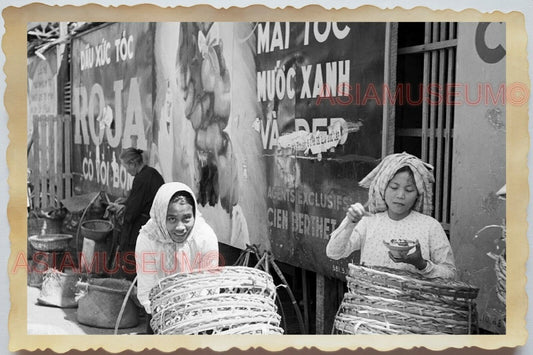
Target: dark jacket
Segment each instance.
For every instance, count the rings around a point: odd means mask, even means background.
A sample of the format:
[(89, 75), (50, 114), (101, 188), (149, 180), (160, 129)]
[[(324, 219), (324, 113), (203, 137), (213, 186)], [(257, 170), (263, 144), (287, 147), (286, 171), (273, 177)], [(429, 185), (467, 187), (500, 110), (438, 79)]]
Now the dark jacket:
[(157, 170), (148, 166), (144, 166), (138, 174), (134, 178), (130, 194), (125, 204), (124, 219), (121, 235), (119, 243), (122, 251), (135, 250), (135, 245), (140, 228), (150, 219), (149, 215), (153, 200), (160, 186), (164, 184), (164, 180)]

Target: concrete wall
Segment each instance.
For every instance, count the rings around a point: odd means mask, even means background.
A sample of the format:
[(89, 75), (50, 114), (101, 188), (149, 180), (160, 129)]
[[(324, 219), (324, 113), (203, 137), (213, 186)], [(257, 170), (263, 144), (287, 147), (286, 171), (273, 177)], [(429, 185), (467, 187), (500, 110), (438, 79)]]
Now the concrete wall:
[(506, 182), (506, 112), (504, 92), (498, 90), (503, 88), (506, 80), (505, 32), (505, 23), (480, 24), (476, 23), (460, 23), (458, 27), (457, 69), (456, 77), (457, 87), (455, 114), (451, 224), (450, 237), (456, 260), (460, 279), (473, 284), (481, 289), (477, 300), (480, 324), (482, 328), (499, 333), (506, 332), (501, 318), (505, 313), (505, 306), (496, 297), (496, 275), (494, 269), (494, 260), (486, 256), (489, 252), (500, 253), (504, 247), (504, 243), (495, 244), (501, 236), (500, 228), (489, 228), (474, 239), (476, 232), (485, 226), (502, 224), (505, 217), (505, 201), (498, 198), (495, 194)]

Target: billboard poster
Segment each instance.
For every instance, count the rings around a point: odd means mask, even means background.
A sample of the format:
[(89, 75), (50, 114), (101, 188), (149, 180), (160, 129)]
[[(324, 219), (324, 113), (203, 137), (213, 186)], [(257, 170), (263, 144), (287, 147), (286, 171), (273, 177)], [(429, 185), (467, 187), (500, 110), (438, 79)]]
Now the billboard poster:
[(259, 23), (257, 27), (257, 99), (261, 109), (259, 114), (263, 153), (267, 166), (267, 213), (271, 243), (274, 254), (281, 259), (325, 275), (341, 274), (348, 262), (334, 262), (325, 256), (325, 249), (329, 236), (341, 222), (350, 204), (366, 201), (365, 192), (358, 188), (357, 183), (374, 165), (381, 155), (382, 106), (377, 104), (383, 84), (384, 62), (385, 23), (329, 23), (307, 22), (303, 23)]
[(382, 107), (377, 104), (383, 82), (385, 24), (361, 23), (157, 23), (154, 43), (155, 59), (154, 143), (151, 151), (154, 162), (167, 181), (182, 181), (193, 187), (197, 193), (203, 215), (213, 227), (220, 241), (241, 248), (254, 244), (271, 251), (278, 260), (327, 275), (342, 274), (346, 261), (339, 263), (329, 260), (325, 254), (325, 246), (330, 234), (342, 220), (349, 204), (366, 200), (365, 192), (357, 188), (357, 181), (372, 168), (381, 156)]
[(73, 152), (72, 168), (74, 173), (74, 193), (78, 194), (93, 191), (105, 191), (116, 196), (121, 196), (131, 188), (132, 178), (120, 164), (119, 157), (122, 148), (136, 147), (147, 151), (152, 141), (152, 103), (153, 23), (115, 23), (83, 34), (72, 41), (72, 54)]
[(260, 244), (262, 249), (270, 249), (266, 211), (266, 168), (260, 135), (254, 128), (259, 106), (256, 100), (256, 73), (254, 49), (254, 25), (250, 23), (157, 23), (154, 44), (155, 58), (154, 145), (151, 150), (154, 166), (159, 169), (166, 181), (180, 181), (191, 186), (196, 193), (203, 215), (216, 232), (219, 241), (242, 249), (248, 244)]
[(73, 41), (73, 108), (74, 164), (76, 194), (99, 190), (118, 196), (124, 195), (131, 186), (132, 179), (120, 164), (118, 157), (122, 149), (132, 146), (145, 150), (147, 163), (160, 171), (166, 182), (179, 181), (188, 184), (196, 193), (201, 212), (216, 232), (220, 242), (242, 249), (251, 244), (272, 252), (277, 260), (326, 275), (342, 277), (348, 261), (331, 261), (325, 254), (325, 247), (332, 231), (340, 224), (350, 204), (366, 201), (366, 191), (359, 188), (356, 183), (376, 165), (381, 156), (382, 107), (379, 103), (384, 79), (385, 23), (331, 23), (327, 22), (239, 23), (176, 22), (172, 23), (116, 23), (87, 33)]

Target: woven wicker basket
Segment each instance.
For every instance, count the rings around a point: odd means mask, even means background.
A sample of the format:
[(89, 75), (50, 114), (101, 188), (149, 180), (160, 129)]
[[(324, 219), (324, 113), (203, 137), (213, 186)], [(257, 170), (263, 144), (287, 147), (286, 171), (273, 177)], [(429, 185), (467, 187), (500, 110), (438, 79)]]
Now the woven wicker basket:
[[(126, 280), (106, 278), (90, 278), (87, 283), (79, 282), (77, 284), (78, 291), (77, 295), (78, 301), (77, 319), (80, 323), (94, 327), (105, 328), (114, 328), (123, 302), (130, 286), (132, 282)], [(119, 328), (128, 328), (137, 326), (139, 322), (137, 308), (131, 299), (128, 299), (119, 324)]]
[(35, 250), (48, 252), (53, 251), (63, 251), (67, 249), (69, 245), (69, 243), (73, 238), (73, 236), (69, 234), (45, 234), (43, 235), (35, 235), (30, 237), (29, 240), (32, 246)]
[(499, 255), (495, 263), (495, 269), (497, 281), (496, 289), (497, 297), (505, 306), (506, 302), (506, 260), (504, 255)]
[(95, 241), (99, 241), (105, 238), (111, 232), (113, 228), (113, 224), (109, 221), (105, 220), (90, 220), (82, 222), (81, 227), (81, 235), (85, 238), (87, 238)]
[(334, 332), (344, 334), (470, 334), (477, 331), (477, 319), (475, 305), (472, 301), (477, 297), (478, 289), (461, 282), (439, 279), (430, 280), (409, 272), (379, 267), (369, 268), (350, 264), (347, 280), (349, 290), (345, 295), (334, 322)]
[(152, 306), (152, 318), (150, 324), (156, 334), (283, 334), (283, 329), (279, 326), (281, 318), (277, 312), (277, 307), (275, 303), (276, 290), (271, 276), (266, 272), (249, 267), (230, 266), (221, 268), (172, 275), (163, 279), (150, 291), (150, 298)]

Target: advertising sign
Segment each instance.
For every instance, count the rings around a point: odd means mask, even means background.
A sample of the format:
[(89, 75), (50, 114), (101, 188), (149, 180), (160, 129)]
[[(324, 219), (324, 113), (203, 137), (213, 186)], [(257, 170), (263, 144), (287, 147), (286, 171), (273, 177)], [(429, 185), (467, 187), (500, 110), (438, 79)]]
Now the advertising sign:
[(72, 40), (72, 76), (74, 156), (73, 163), (75, 193), (94, 191), (106, 191), (115, 195), (123, 195), (131, 186), (132, 178), (120, 164), (119, 157), (122, 148), (135, 147), (146, 150), (151, 143), (152, 107), (153, 23), (115, 23), (87, 33)]
[(80, 178), (76, 186), (83, 192), (102, 190), (121, 195), (130, 187), (132, 179), (120, 165), (118, 159), (121, 149), (134, 146), (147, 151), (147, 163), (160, 171), (166, 181), (178, 181), (188, 184), (196, 192), (202, 213), (218, 235), (219, 241), (243, 249), (255, 243), (262, 250), (270, 250), (277, 260), (327, 275), (342, 276), (348, 261), (334, 262), (325, 256), (325, 247), (331, 233), (341, 222), (349, 205), (366, 200), (366, 192), (357, 186), (357, 182), (376, 165), (381, 156), (382, 107), (380, 100), (384, 78), (385, 23), (196, 23), (185, 23), (129, 24), (113, 24), (84, 35), (73, 42), (74, 145), (76, 154), (75, 168)]

